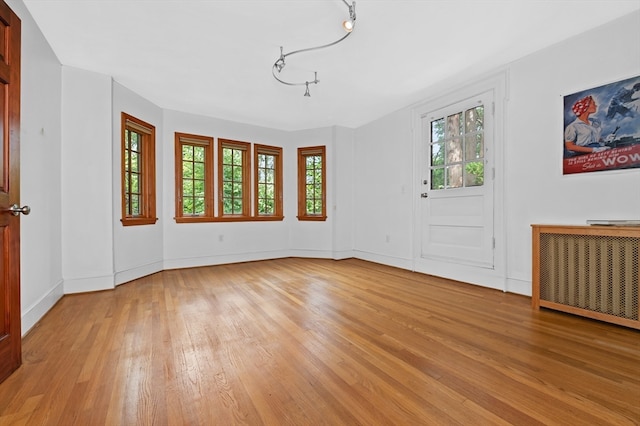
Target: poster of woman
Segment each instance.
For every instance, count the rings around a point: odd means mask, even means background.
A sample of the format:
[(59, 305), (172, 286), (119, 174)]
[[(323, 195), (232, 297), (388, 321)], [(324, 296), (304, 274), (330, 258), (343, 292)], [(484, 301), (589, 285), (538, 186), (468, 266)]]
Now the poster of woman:
[(624, 80), (564, 96), (564, 139), (563, 174), (569, 174), (618, 169), (640, 168), (640, 76)]

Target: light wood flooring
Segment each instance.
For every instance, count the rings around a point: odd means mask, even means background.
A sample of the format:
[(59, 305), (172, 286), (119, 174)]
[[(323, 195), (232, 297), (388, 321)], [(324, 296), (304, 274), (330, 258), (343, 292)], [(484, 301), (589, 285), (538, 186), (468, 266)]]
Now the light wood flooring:
[(161, 272), (103, 292), (65, 296), (23, 340), (23, 366), (0, 386), (0, 425), (454, 425), (631, 425), (640, 423), (640, 331), (547, 310), (531, 311), (530, 298), (455, 282), (357, 260), (340, 261), (290, 258), (286, 259)]

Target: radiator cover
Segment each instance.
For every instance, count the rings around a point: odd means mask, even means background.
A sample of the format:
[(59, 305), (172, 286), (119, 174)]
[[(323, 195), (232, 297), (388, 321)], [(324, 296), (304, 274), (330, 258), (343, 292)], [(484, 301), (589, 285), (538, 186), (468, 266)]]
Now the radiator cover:
[(533, 225), (533, 280), (532, 303), (534, 308), (545, 307), (640, 329), (638, 297), (640, 277), (639, 267), (640, 247), (640, 227)]

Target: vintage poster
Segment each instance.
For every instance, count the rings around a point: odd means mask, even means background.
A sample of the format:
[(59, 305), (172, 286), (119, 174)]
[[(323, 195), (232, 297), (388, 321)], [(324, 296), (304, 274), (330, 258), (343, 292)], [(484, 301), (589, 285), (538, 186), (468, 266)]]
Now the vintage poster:
[(640, 168), (640, 76), (624, 80), (564, 96), (564, 132), (563, 145), (564, 149), (563, 174), (581, 173), (617, 169)]

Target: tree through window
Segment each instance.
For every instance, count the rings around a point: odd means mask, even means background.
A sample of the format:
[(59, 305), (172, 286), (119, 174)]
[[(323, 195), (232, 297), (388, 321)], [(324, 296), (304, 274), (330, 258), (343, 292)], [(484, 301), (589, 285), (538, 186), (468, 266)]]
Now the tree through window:
[(475, 107), (430, 121), (430, 157), (431, 190), (448, 189), (484, 185), (484, 106), (480, 105)]

